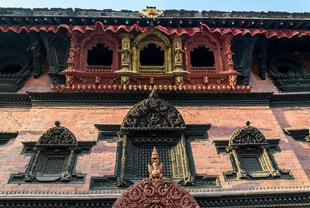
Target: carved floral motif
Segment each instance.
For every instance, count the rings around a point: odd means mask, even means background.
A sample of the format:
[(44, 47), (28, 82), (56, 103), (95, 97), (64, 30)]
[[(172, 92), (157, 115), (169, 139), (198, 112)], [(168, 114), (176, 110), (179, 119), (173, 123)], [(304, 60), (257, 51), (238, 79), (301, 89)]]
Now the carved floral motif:
[(156, 148), (154, 147), (151, 158), (152, 166), (148, 164), (148, 169), (150, 174), (149, 178), (144, 179), (140, 181), (133, 185), (119, 197), (115, 203), (114, 202), (113, 208), (129, 208), (133, 207), (140, 208), (199, 208), (199, 206), (195, 199), (181, 186), (176, 183), (170, 179), (163, 178), (161, 172), (163, 168), (161, 163), (159, 166), (159, 159)]
[(252, 126), (250, 126), (250, 122), (247, 122), (245, 126), (241, 128), (236, 130), (233, 134), (230, 141), (230, 144), (266, 144), (267, 142), (265, 136), (256, 128)]
[(150, 97), (140, 102), (133, 107), (126, 116), (122, 124), (122, 128), (148, 127), (150, 128), (173, 127), (185, 127), (184, 121), (182, 117), (178, 111), (171, 105), (167, 102), (158, 98)]
[(42, 135), (39, 139), (38, 143), (39, 145), (44, 144), (55, 144), (60, 145), (77, 144), (76, 139), (72, 132), (66, 128), (61, 126), (60, 127), (60, 123), (56, 121), (55, 123), (56, 125), (57, 126), (49, 129), (44, 133)]
[[(160, 91), (166, 91), (173, 92), (177, 91), (196, 92), (248, 92), (252, 88), (249, 86), (237, 86), (236, 81), (237, 72), (233, 70), (232, 53), (230, 49), (232, 36), (228, 35), (222, 35), (204, 30), (196, 34), (192, 37), (174, 35), (168, 36), (160, 30), (151, 27), (141, 33), (135, 34), (123, 32), (120, 34), (116, 34), (109, 31), (104, 31), (100, 28), (93, 31), (89, 31), (84, 34), (78, 31), (73, 31), (71, 35), (71, 47), (69, 51), (68, 68), (62, 72), (66, 77), (66, 85), (51, 85), (52, 92), (120, 92), (149, 91), (154, 88)], [(97, 46), (98, 44), (102, 44), (112, 52), (112, 63), (110, 66), (102, 65), (88, 65), (87, 61), (88, 51)], [(190, 54), (195, 48), (203, 46), (213, 52), (215, 60), (214, 66), (200, 67), (193, 67), (190, 62)], [(144, 48), (149, 46), (151, 43), (162, 50), (164, 58), (163, 66), (146, 65), (141, 64), (140, 55)], [(145, 119), (154, 119), (160, 115), (150, 114)]]

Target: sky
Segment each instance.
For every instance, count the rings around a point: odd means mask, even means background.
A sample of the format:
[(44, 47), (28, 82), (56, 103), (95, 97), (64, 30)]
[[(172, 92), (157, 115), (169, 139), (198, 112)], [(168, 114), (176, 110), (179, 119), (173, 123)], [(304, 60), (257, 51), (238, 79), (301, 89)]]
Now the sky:
[(159, 9), (173, 9), (200, 10), (237, 11), (276, 11), (299, 12), (310, 12), (310, 0), (0, 0), (0, 7), (12, 7), (35, 8), (72, 8), (95, 9), (108, 9), (119, 10), (123, 9), (130, 10), (139, 10), (143, 9), (147, 6), (155, 6)]

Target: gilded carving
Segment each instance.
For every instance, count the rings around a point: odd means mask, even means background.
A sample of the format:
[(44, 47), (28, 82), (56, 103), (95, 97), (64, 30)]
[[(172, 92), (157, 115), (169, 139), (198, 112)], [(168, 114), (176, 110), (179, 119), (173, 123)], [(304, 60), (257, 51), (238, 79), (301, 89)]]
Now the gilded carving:
[(156, 7), (146, 7), (146, 9), (140, 11), (140, 13), (141, 15), (146, 17), (151, 18), (154, 20), (155, 20), (155, 18), (163, 14), (163, 10), (157, 10)]
[(122, 37), (122, 47), (120, 51), (121, 53), (121, 71), (129, 71), (130, 69), (131, 61), (131, 57), (132, 53), (131, 46), (130, 42), (131, 42), (130, 38), (130, 34), (125, 33), (120, 35), (121, 39)]
[(176, 76), (175, 79), (176, 86), (177, 85), (183, 84), (183, 76)]
[(237, 78), (236, 77), (238, 76), (234, 75), (230, 75), (229, 78), (229, 85), (232, 86), (236, 86), (237, 82)]
[(121, 195), (113, 205), (113, 208), (123, 208), (127, 207), (146, 208), (176, 208), (180, 207), (185, 208), (199, 208), (198, 204), (192, 196), (181, 186), (176, 183), (170, 179), (164, 178), (162, 174), (163, 165), (159, 163), (159, 159), (156, 148), (154, 146), (151, 159), (152, 165), (148, 164), (149, 177), (140, 181), (133, 185), (126, 191)]
[(173, 40), (173, 44), (174, 58), (174, 70), (177, 71), (182, 70), (182, 58), (184, 51), (182, 47), (182, 41), (181, 37), (177, 36), (175, 36)]
[[(132, 49), (133, 53), (132, 62), (133, 71), (136, 72), (149, 73), (154, 74), (170, 72), (172, 71), (172, 45), (168, 37), (158, 30), (150, 28), (149, 28), (147, 32), (142, 33), (136, 37), (132, 44)], [(162, 66), (147, 66), (141, 65), (140, 54), (141, 50), (151, 44), (154, 44), (161, 49), (164, 53), (164, 65)]]
[(121, 76), (121, 84), (124, 85), (128, 85), (129, 83), (129, 77), (127, 76)]

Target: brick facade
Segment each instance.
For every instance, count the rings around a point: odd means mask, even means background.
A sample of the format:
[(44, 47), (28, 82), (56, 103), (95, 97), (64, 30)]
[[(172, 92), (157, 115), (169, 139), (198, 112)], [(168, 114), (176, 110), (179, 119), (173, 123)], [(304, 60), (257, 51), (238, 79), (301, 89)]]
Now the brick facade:
[[(279, 186), (310, 186), (309, 177), (310, 167), (307, 168), (310, 157), (307, 156), (310, 151), (306, 144), (295, 141), (283, 133), (282, 128), (290, 126), (307, 126), (310, 108), (273, 108), (262, 106), (246, 106), (242, 107), (232, 106), (230, 107), (177, 107), (184, 119), (186, 124), (213, 124), (208, 132), (209, 139), (205, 141), (195, 141), (191, 142), (196, 171), (198, 174), (219, 175), (221, 187), (234, 189), (243, 188), (251, 188)], [(120, 124), (131, 106), (121, 107), (102, 107), (86, 106), (84, 107), (59, 107), (20, 109), (1, 109), (1, 131), (19, 131), (18, 137), (0, 148), (2, 157), (0, 168), (1, 177), (1, 191), (21, 191), (25, 190), (42, 191), (70, 191), (74, 190), (83, 191), (89, 191), (90, 177), (101, 177), (114, 174), (116, 155), (116, 144), (100, 141), (94, 146), (90, 154), (79, 157), (76, 167), (76, 172), (88, 174), (84, 184), (43, 184), (7, 184), (11, 173), (23, 173), (29, 161), (30, 157), (21, 154), (23, 147), (22, 141), (36, 141), (43, 132), (52, 126), (55, 120), (60, 120), (62, 125), (71, 130), (79, 141), (97, 141), (98, 133), (93, 124)], [(218, 155), (212, 140), (228, 140), (234, 130), (244, 125), (248, 119), (252, 125), (260, 129), (267, 139), (280, 139), (280, 151), (274, 155), (275, 160), (280, 168), (291, 170), (294, 178), (293, 180), (283, 180), (279, 179), (252, 181), (238, 181), (226, 182), (222, 173), (231, 170), (232, 166), (228, 155)]]

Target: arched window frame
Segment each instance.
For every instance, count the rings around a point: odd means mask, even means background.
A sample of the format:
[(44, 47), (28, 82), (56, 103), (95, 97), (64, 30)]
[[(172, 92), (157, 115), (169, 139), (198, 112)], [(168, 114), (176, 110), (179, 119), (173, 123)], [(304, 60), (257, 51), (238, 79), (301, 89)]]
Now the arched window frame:
[[(212, 73), (219, 72), (223, 71), (223, 59), (221, 51), (222, 47), (221, 42), (214, 37), (211, 33), (204, 31), (206, 32), (201, 32), (187, 39), (184, 44), (185, 52), (185, 67), (187, 71), (195, 73)], [(194, 49), (200, 47), (204, 47), (214, 53), (214, 66), (206, 67), (193, 67), (191, 63), (191, 58), (190, 54)]]
[[(290, 170), (278, 169), (277, 165), (272, 156), (272, 153), (281, 151), (278, 146), (280, 140), (274, 139), (267, 140), (263, 134), (256, 127), (250, 126), (250, 122), (247, 122), (245, 126), (238, 129), (234, 131), (232, 135), (228, 141), (214, 141), (218, 151), (220, 153), (228, 154), (232, 163), (233, 169), (232, 171), (224, 172), (224, 176), (227, 181), (234, 180), (245, 180), (271, 178), (292, 179), (293, 177)], [(254, 163), (250, 164), (251, 160), (252, 159), (248, 160), (248, 158), (254, 159), (256, 164), (260, 167), (261, 170), (257, 170)]]
[[(120, 42), (112, 32), (103, 32), (99, 30), (100, 31), (94, 31), (88, 34), (81, 42), (81, 48), (80, 67), (83, 71), (92, 72), (113, 72), (119, 69), (120, 61), (120, 56), (119, 52), (120, 48)], [(87, 62), (88, 56), (88, 51), (91, 50), (97, 46), (98, 44), (102, 44), (106, 47), (113, 52), (112, 59), (112, 64), (109, 66), (97, 65), (99, 66), (93, 65), (95, 66), (89, 66)]]
[[(17, 174), (12, 174), (8, 183), (79, 183), (84, 183), (85, 178), (85, 174), (77, 174), (75, 171), (75, 167), (77, 160), (78, 154), (85, 154), (90, 153), (91, 148), (96, 142), (78, 142), (74, 134), (67, 128), (60, 126), (60, 122), (56, 121), (55, 124), (56, 126), (49, 129), (41, 135), (37, 142), (24, 142), (24, 148), (22, 153), (26, 155), (31, 155), (31, 158), (27, 166), (25, 173)], [(62, 164), (61, 171), (57, 170), (59, 167), (53, 169), (53, 165), (47, 163), (49, 159), (54, 159), (54, 162)]]
[[(132, 60), (133, 67), (133, 71), (135, 72), (155, 74), (171, 72), (172, 68), (172, 48), (170, 40), (161, 32), (157, 30), (153, 29), (149, 29), (148, 31), (140, 34), (136, 37), (132, 44), (133, 52), (133, 62)], [(163, 66), (147, 66), (141, 65), (140, 56), (140, 51), (145, 47), (149, 45), (150, 44), (154, 44), (159, 47), (163, 50), (164, 50), (164, 62)]]
[[(158, 98), (154, 90), (153, 90), (150, 97), (136, 104), (126, 115), (121, 125), (101, 124), (94, 124), (99, 131), (98, 139), (107, 140), (117, 142), (117, 148), (115, 172), (113, 176), (109, 175), (102, 177), (91, 177), (90, 189), (95, 190), (107, 189), (105, 187), (126, 187), (131, 185), (136, 181), (142, 179), (139, 175), (142, 171), (139, 168), (146, 164), (145, 155), (151, 154), (151, 150), (146, 152), (144, 146), (148, 146), (148, 150), (150, 150), (155, 146), (161, 156), (160, 150), (164, 155), (169, 149), (171, 161), (167, 160), (162, 157), (163, 164), (168, 164), (168, 168), (163, 170), (165, 178), (165, 170), (172, 170), (172, 174), (169, 175), (181, 185), (193, 185), (203, 187), (219, 187), (219, 183), (218, 176), (203, 174), (195, 174), (194, 161), (191, 152), (190, 140), (194, 138), (197, 139), (207, 139), (207, 131), (210, 127), (210, 123), (201, 125), (197, 124), (185, 125), (184, 121), (181, 115), (175, 107), (163, 100)], [(153, 113), (157, 114), (159, 119), (151, 119)], [(166, 150), (161, 151), (161, 146)], [(136, 165), (141, 161), (140, 165)], [(146, 169), (144, 173), (148, 173)], [(143, 158), (141, 160), (137, 157)]]

